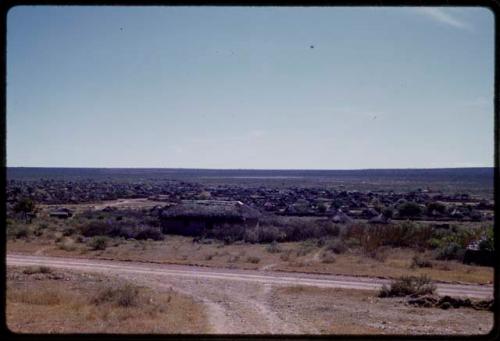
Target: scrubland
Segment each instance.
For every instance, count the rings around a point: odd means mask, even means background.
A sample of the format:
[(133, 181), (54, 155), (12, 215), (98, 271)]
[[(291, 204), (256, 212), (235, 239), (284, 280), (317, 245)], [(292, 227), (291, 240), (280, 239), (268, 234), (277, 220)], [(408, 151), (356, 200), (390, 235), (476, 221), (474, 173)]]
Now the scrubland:
[(164, 333), (205, 333), (209, 331), (204, 307), (187, 296), (172, 290), (159, 291), (143, 286), (139, 286), (115, 277), (64, 271), (43, 267), (9, 267), (7, 272), (6, 301), (6, 320), (8, 328), (15, 333)]

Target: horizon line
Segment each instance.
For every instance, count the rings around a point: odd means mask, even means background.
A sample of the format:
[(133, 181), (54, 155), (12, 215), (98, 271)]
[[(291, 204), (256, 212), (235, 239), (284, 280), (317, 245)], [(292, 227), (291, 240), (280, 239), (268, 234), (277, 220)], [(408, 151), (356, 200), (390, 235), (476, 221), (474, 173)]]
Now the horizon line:
[(382, 170), (432, 170), (455, 169), (472, 169), (489, 168), (493, 169), (497, 167), (493, 166), (467, 166), (445, 167), (407, 167), (385, 168), (310, 168), (207, 168), (185, 167), (91, 167), (69, 166), (5, 166), (6, 169), (13, 168), (21, 168), (34, 169), (38, 168), (47, 169), (52, 169), (56, 168), (61, 169), (133, 169), (142, 170), (140, 169), (148, 170), (152, 169), (157, 170), (207, 170), (230, 171), (359, 171)]

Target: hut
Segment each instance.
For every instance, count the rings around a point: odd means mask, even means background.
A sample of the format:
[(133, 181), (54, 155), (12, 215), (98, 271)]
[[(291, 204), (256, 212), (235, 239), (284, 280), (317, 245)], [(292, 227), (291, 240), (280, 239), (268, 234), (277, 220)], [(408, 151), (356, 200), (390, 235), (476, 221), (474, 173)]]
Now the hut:
[(64, 219), (68, 218), (72, 216), (72, 211), (67, 208), (59, 208), (50, 212), (49, 215), (50, 217), (54, 217), (62, 219)]
[(368, 221), (371, 224), (388, 224), (390, 221), (390, 219), (383, 214), (381, 212), (380, 214), (372, 218)]
[(332, 218), (332, 221), (335, 223), (343, 223), (341, 224), (351, 223), (353, 220), (341, 210), (339, 210), (336, 215)]
[(163, 233), (168, 233), (192, 236), (197, 236), (217, 225), (243, 225), (249, 227), (253, 227), (258, 225), (260, 216), (261, 215), (259, 211), (238, 201), (200, 200), (187, 200), (175, 205), (164, 208), (160, 214), (160, 220)]

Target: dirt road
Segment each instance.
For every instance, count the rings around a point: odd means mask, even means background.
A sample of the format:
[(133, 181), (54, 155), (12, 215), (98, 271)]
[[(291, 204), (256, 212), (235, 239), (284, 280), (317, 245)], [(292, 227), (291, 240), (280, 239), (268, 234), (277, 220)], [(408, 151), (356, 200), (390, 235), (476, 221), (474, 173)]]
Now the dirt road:
[[(7, 266), (25, 266), (42, 265), (55, 268), (76, 270), (86, 272), (96, 272), (120, 276), (163, 291), (173, 289), (191, 296), (206, 305), (209, 311), (210, 324), (214, 333), (274, 333), (283, 334), (315, 332), (313, 330), (305, 330), (292, 319), (285, 316), (271, 306), (272, 288), (298, 286), (325, 288), (336, 288), (366, 290), (376, 290), (390, 281), (381, 279), (331, 275), (324, 275), (233, 269), (223, 269), (178, 265), (79, 259), (9, 254), (7, 258)], [(437, 284), (437, 294), (485, 299), (492, 297), (493, 286), (446, 284)]]
[[(300, 285), (327, 288), (338, 288), (368, 290), (378, 290), (383, 284), (387, 284), (391, 281), (385, 279), (330, 275), (307, 274), (301, 273), (288, 273), (272, 271), (263, 271), (232, 269), (220, 269), (204, 267), (188, 266), (169, 264), (160, 264), (79, 259), (52, 257), (48, 257), (11, 254), (7, 256), (7, 265), (43, 265), (60, 268), (64, 268), (87, 271), (105, 271), (151, 275), (169, 276), (178, 278), (183, 277), (201, 279), (216, 279), (228, 281), (238, 281), (279, 285)], [(467, 285), (438, 283), (437, 288), (438, 295), (445, 295), (486, 299), (493, 297), (493, 287), (485, 285)]]

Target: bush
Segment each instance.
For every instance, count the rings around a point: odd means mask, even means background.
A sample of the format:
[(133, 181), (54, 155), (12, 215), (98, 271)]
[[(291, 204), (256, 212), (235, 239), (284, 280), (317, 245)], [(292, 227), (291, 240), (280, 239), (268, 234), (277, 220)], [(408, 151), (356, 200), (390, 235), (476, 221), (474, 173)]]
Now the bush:
[(275, 241), (271, 242), (266, 248), (266, 251), (270, 253), (280, 253), (282, 251), (277, 242)]
[(414, 276), (404, 276), (392, 282), (389, 287), (383, 285), (379, 293), (379, 297), (401, 297), (411, 295), (431, 295), (435, 293), (436, 287), (428, 276), (424, 275), (418, 277)]
[(451, 243), (445, 246), (438, 248), (435, 252), (435, 258), (439, 260), (457, 260), (462, 261), (465, 253), (465, 248), (462, 247), (458, 244), (454, 242)]
[(427, 259), (425, 259), (417, 255), (415, 255), (412, 259), (412, 264), (411, 262), (410, 268), (432, 268), (433, 265), (431, 261)]
[(326, 251), (321, 254), (321, 261), (324, 263), (329, 264), (334, 263), (336, 259), (335, 258), (334, 254), (330, 251)]
[(38, 227), (33, 230), (33, 235), (38, 237), (43, 235), (43, 229), (40, 229), (40, 227)]
[(382, 213), (385, 217), (390, 218), (392, 218), (394, 214), (394, 210), (391, 208), (384, 208), (382, 211)]
[(411, 202), (405, 202), (397, 207), (398, 211), (400, 217), (406, 217), (411, 218), (420, 216), (423, 212), (422, 208), (417, 203)]
[(207, 236), (215, 238), (221, 240), (223, 240), (225, 244), (230, 244), (235, 241), (244, 239), (245, 230), (245, 226), (241, 225), (233, 224), (217, 224), (208, 232)]
[(287, 251), (283, 253), (280, 255), (280, 259), (283, 261), (289, 261), (291, 256), (291, 250), (287, 250)]
[(494, 237), (493, 227), (491, 225), (487, 230), (484, 239), (480, 241), (479, 245), (478, 245), (480, 250), (485, 251), (490, 251), (490, 252), (494, 251), (494, 241), (493, 237)]
[(380, 262), (385, 262), (388, 256), (388, 248), (386, 247), (378, 247), (380, 248), (376, 248), (366, 253), (368, 256)]
[(58, 248), (65, 251), (72, 252), (70, 251), (75, 251), (77, 248), (72, 240), (65, 240), (58, 244)]
[(347, 251), (347, 246), (344, 244), (346, 243), (339, 240), (340, 239), (336, 239), (328, 242), (325, 249), (328, 251), (331, 251), (336, 254), (341, 254)]
[(47, 274), (52, 273), (52, 269), (46, 266), (32, 266), (34, 267), (29, 267), (23, 270), (23, 273), (26, 274), (30, 275), (33, 274)]
[(89, 240), (88, 245), (92, 250), (104, 250), (107, 248), (108, 244), (108, 238), (103, 236), (96, 236)]
[(149, 239), (158, 240), (163, 240), (164, 236), (159, 228), (155, 227), (146, 227), (141, 230), (135, 235), (135, 239), (140, 240)]
[(253, 256), (249, 256), (248, 258), (247, 256), (247, 262), (255, 264), (259, 263), (261, 259), (258, 257)]
[(48, 228), (48, 224), (46, 223), (40, 223), (38, 226), (39, 229), (43, 230)]
[(104, 303), (109, 303), (114, 304), (118, 306), (124, 307), (137, 306), (137, 299), (139, 292), (139, 288), (130, 284), (124, 284), (126, 285), (116, 288), (108, 287), (101, 290), (92, 298), (91, 302), (96, 305), (100, 305)]
[(446, 206), (443, 204), (439, 202), (432, 202), (428, 204), (427, 207), (428, 212), (436, 211), (437, 212), (443, 214), (446, 212)]
[(29, 236), (30, 230), (27, 226), (23, 225), (18, 225), (11, 229), (11, 233), (16, 239), (25, 238)]
[(359, 240), (354, 238), (349, 238), (344, 241), (346, 247), (350, 248), (354, 248), (362, 246), (361, 245)]
[(299, 247), (296, 252), (297, 256), (304, 256), (308, 254), (313, 251), (315, 247), (314, 243), (311, 242), (311, 240), (307, 240), (301, 243), (300, 243)]
[(71, 226), (67, 227), (63, 230), (63, 236), (70, 236), (76, 233), (77, 232), (75, 228)]

